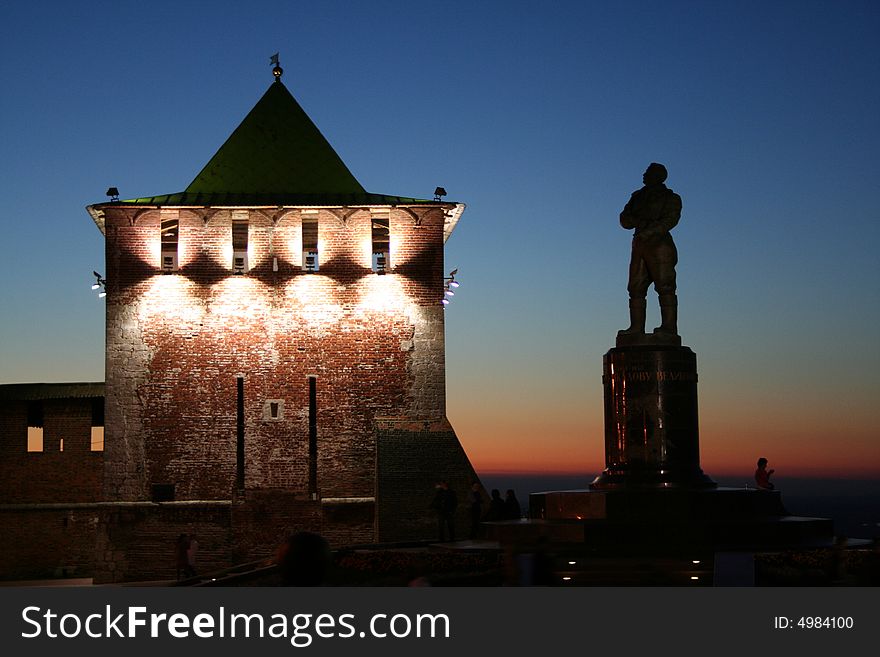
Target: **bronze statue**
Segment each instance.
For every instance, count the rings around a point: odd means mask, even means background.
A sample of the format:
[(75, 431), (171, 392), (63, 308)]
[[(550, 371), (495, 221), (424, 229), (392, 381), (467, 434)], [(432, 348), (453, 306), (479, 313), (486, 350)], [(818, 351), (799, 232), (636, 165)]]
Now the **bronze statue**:
[(682, 206), (681, 197), (664, 185), (668, 174), (663, 164), (651, 163), (643, 175), (644, 186), (633, 193), (620, 215), (620, 223), (624, 229), (634, 229), (628, 286), (631, 325), (618, 333), (626, 335), (644, 334), (645, 330), (647, 289), (652, 282), (658, 295), (661, 313), (661, 326), (654, 330), (655, 334), (677, 335), (677, 306), (675, 268), (677, 261), (677, 251), (670, 232), (678, 224)]

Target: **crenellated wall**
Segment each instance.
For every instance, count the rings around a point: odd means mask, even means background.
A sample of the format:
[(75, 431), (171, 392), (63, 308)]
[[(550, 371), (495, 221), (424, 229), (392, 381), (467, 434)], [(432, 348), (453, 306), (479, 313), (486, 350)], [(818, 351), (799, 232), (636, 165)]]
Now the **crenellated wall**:
[[(103, 499), (101, 470), (102, 452), (92, 450), (91, 443), (93, 403), (97, 398), (49, 398), (36, 401), (24, 399), (0, 399), (0, 505), (23, 503), (93, 502)], [(35, 403), (40, 406), (42, 418), (42, 451), (28, 451), (28, 406)], [(17, 386), (2, 386), (7, 389)]]

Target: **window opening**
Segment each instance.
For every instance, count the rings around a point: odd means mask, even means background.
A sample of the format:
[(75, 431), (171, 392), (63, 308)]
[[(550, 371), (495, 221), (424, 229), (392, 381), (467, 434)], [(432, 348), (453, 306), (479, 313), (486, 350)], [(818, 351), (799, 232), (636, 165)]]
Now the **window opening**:
[(234, 220), (232, 223), (232, 236), (233, 258), (232, 266), (234, 274), (244, 274), (249, 270), (248, 257), (248, 234), (249, 226), (247, 221)]
[(384, 275), (390, 266), (390, 254), (389, 250), (390, 240), (389, 216), (385, 215), (375, 216), (372, 217), (372, 268), (374, 272), (380, 275)]
[(103, 451), (104, 447), (104, 397), (92, 398), (92, 417), (91, 422), (90, 445), (91, 451)]
[(175, 218), (161, 221), (161, 267), (164, 273), (170, 272), (178, 270), (178, 250), (179, 220)]
[(27, 452), (44, 452), (43, 424), (44, 423), (43, 408), (42, 402), (36, 401), (28, 403), (27, 418)]
[(318, 218), (314, 215), (302, 215), (302, 269), (307, 272), (312, 273), (319, 271), (318, 234)]

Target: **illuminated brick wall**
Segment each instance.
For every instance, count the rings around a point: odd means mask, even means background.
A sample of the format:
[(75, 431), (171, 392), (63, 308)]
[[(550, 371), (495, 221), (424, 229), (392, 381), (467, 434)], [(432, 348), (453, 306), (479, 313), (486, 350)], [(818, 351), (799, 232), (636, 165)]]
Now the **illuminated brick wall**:
[[(246, 466), (246, 489), (283, 489), (307, 495), (309, 484), (308, 432), (310, 375), (316, 377), (317, 487), (321, 498), (373, 497), (376, 489), (375, 417), (445, 418), (443, 296), (443, 207), (390, 209), (390, 272), (383, 276), (372, 272), (371, 214), (368, 209), (341, 208), (317, 212), (318, 228), (319, 272), (302, 272), (301, 209), (153, 209), (105, 207), (107, 280), (106, 483), (108, 499), (149, 499), (152, 484), (175, 484), (175, 499), (229, 499), (236, 484), (236, 378), (244, 377)], [(179, 219), (179, 270), (165, 275), (160, 270), (160, 221)], [(249, 273), (233, 276), (231, 229), (233, 220), (247, 220)], [(269, 404), (278, 403), (280, 418), (270, 417)]]

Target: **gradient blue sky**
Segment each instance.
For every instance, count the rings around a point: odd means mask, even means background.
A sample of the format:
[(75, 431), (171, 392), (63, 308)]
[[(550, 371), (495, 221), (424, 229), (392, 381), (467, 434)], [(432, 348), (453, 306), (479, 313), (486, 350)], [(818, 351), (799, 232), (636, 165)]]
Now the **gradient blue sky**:
[[(0, 294), (0, 382), (103, 380), (103, 305), (89, 288), (92, 269), (103, 270), (103, 239), (84, 209), (113, 184), (127, 197), (182, 191), (271, 83), (269, 56), (279, 50), (286, 84), (363, 185), (372, 192), (429, 197), (438, 184), (469, 207), (447, 246), (448, 269), (458, 268), (462, 285), (447, 313), (448, 414), (478, 470), (546, 470), (595, 473), (602, 463), (601, 358), (627, 320), (625, 284), (630, 237), (616, 217), (651, 160), (669, 166), (668, 185), (683, 197), (684, 212), (674, 235), (679, 248), (680, 333), (699, 358), (702, 462), (709, 474), (750, 473), (759, 451), (783, 474), (880, 474), (880, 206), (878, 202), (880, 135), (880, 5), (876, 2), (279, 2), (275, 3), (115, 2), (4, 2), (0, 8), (0, 133), (4, 285)], [(651, 291), (648, 322), (657, 322), (656, 298)]]

